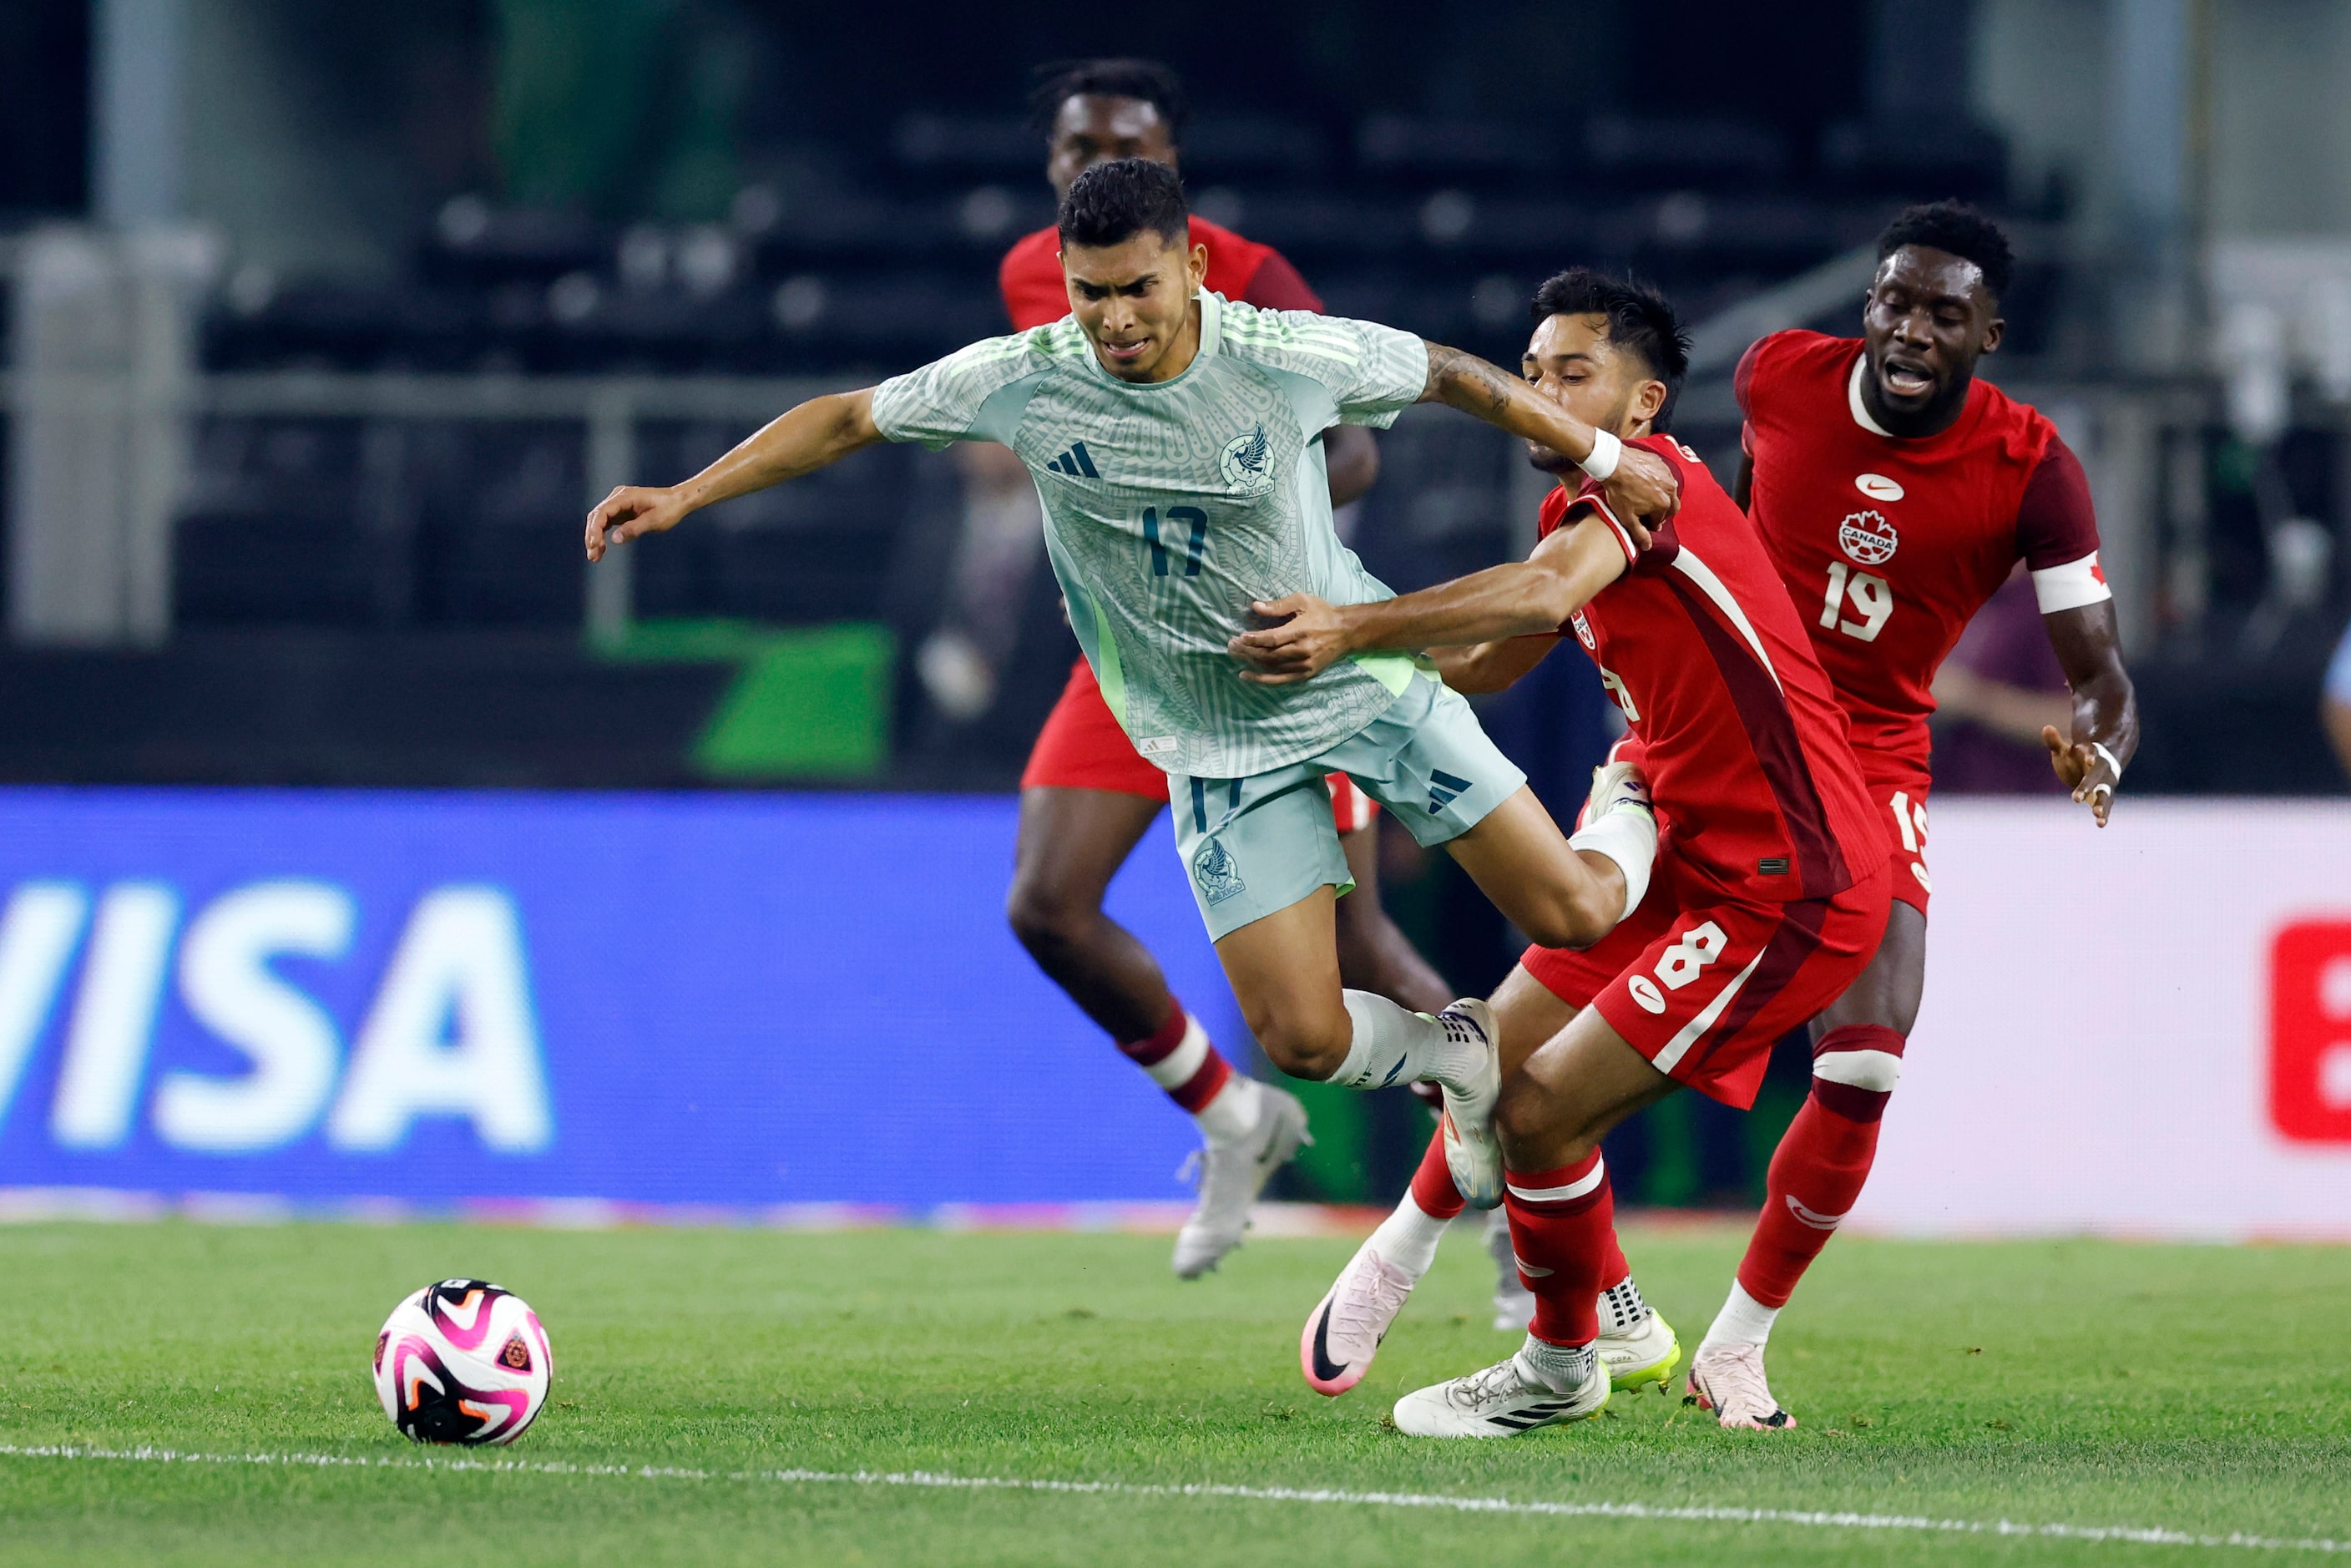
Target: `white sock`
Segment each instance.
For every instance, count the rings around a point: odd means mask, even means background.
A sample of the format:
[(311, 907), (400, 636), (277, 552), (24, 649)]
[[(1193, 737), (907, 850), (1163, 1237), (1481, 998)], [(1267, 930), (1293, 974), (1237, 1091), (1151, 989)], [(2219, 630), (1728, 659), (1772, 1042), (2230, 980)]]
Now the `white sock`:
[(1735, 1279), (1729, 1296), (1700, 1343), (1700, 1351), (1719, 1344), (1765, 1344), (1780, 1309), (1764, 1306), (1753, 1299)]
[(1603, 1334), (1626, 1334), (1641, 1325), (1649, 1316), (1651, 1312), (1629, 1274), (1625, 1280), (1600, 1293), (1597, 1303), (1598, 1321)]
[(1449, 1222), (1426, 1214), (1408, 1192), (1393, 1211), (1372, 1234), (1371, 1242), (1384, 1261), (1418, 1281), (1433, 1265), (1439, 1242)]
[(1172, 1092), (1188, 1082), (1200, 1070), (1213, 1049), (1210, 1040), (1197, 1019), (1186, 1013), (1184, 1035), (1176, 1047), (1158, 1061), (1142, 1067), (1158, 1087)]
[(1654, 818), (1646, 812), (1630, 810), (1610, 810), (1570, 836), (1569, 843), (1573, 850), (1596, 852), (1615, 862), (1625, 876), (1626, 887), (1623, 918), (1630, 915), (1646, 895), (1657, 852), (1658, 833)]
[(1256, 1127), (1261, 1112), (1262, 1086), (1236, 1071), (1211, 1100), (1195, 1114), (1195, 1119), (1206, 1139), (1221, 1143), (1241, 1138)]
[(1343, 994), (1353, 1025), (1353, 1036), (1347, 1058), (1325, 1081), (1355, 1089), (1376, 1089), (1424, 1080), (1460, 1088), (1484, 1065), (1484, 1049), (1470, 1040), (1458, 1038), (1430, 1016), (1411, 1012), (1375, 993), (1349, 989)]
[(1565, 1393), (1576, 1390), (1591, 1376), (1596, 1351), (1593, 1343), (1573, 1346), (1555, 1345), (1538, 1339), (1530, 1333), (1516, 1357), (1522, 1374), (1555, 1392)]

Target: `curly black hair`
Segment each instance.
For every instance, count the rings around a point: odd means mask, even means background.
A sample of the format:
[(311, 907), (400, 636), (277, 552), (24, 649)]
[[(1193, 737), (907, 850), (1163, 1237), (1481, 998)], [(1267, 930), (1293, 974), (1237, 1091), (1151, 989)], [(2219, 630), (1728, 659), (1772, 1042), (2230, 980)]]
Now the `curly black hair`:
[(1040, 132), (1049, 135), (1063, 104), (1073, 96), (1101, 96), (1135, 99), (1154, 105), (1172, 141), (1179, 145), (1190, 109), (1182, 79), (1166, 65), (1143, 58), (1113, 57), (1053, 61), (1036, 68), (1029, 102), (1031, 123)]
[(1879, 237), (1876, 255), (1880, 262), (1906, 245), (1938, 250), (1975, 264), (1981, 273), (1988, 292), (1996, 299), (2005, 294), (2013, 273), (2014, 256), (2006, 235), (1995, 222), (1970, 205), (1952, 200), (1912, 205), (1897, 215)]
[(1113, 246), (1146, 229), (1156, 232), (1167, 245), (1181, 245), (1188, 235), (1188, 208), (1180, 177), (1171, 167), (1153, 160), (1131, 158), (1095, 164), (1078, 175), (1060, 205), (1057, 226), (1063, 246)]
[(1672, 304), (1656, 287), (1630, 277), (1616, 277), (1590, 267), (1575, 267), (1556, 274), (1537, 287), (1531, 310), (1537, 324), (1554, 315), (1601, 314), (1608, 319), (1608, 341), (1638, 356), (1653, 376), (1666, 384), (1668, 392), (1651, 425), (1659, 432), (1665, 431), (1687, 371), (1690, 340)]

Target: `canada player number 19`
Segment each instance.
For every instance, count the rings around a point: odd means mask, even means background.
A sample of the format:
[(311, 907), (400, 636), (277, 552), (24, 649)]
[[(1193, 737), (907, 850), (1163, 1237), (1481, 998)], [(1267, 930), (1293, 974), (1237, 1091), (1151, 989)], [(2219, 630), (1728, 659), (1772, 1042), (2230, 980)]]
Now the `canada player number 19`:
[[(1819, 624), (1824, 628), (1834, 628), (1867, 643), (1876, 641), (1894, 611), (1894, 599), (1886, 579), (1851, 569), (1843, 561), (1833, 561), (1828, 565), (1827, 590)], [(1848, 601), (1858, 619), (1843, 619)]]

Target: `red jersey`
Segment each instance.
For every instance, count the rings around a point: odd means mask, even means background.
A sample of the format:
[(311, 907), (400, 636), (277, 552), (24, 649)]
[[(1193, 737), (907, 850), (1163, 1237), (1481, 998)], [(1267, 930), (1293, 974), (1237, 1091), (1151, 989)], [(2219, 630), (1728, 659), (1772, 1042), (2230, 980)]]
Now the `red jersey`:
[(1742, 359), (1734, 379), (1752, 472), (1750, 510), (1806, 624), (1814, 651), (1853, 722), (1853, 743), (1874, 770), (1890, 763), (1924, 770), (1928, 758), (1932, 676), (1962, 632), (2022, 557), (2032, 570), (2042, 612), (2075, 608), (2111, 597), (2098, 566), (2095, 517), (2081, 465), (2043, 414), (1978, 379), (1956, 423), (1938, 436), (1895, 438), (1871, 419), (1862, 400), (1863, 341), (1786, 330), (1757, 341)]
[[(1207, 247), (1208, 260), (1204, 287), (1212, 292), (1266, 308), (1322, 311), (1324, 306), (1291, 265), (1272, 247), (1246, 239), (1196, 214), (1189, 219), (1191, 242)], [(1022, 331), (1058, 321), (1071, 313), (1059, 257), (1058, 228), (1049, 227), (1022, 237), (1008, 251), (999, 267), (999, 284), (1014, 331)]]
[(1664, 435), (1630, 442), (1664, 458), (1680, 483), (1681, 507), (1642, 551), (1609, 514), (1595, 483), (1573, 497), (1562, 486), (1545, 498), (1540, 522), (1546, 536), (1587, 507), (1611, 526), (1632, 567), (1595, 596), (1568, 626), (1593, 660), (1640, 743), (1640, 762), (1675, 850), (1675, 863), (1706, 885), (1676, 892), (1687, 907), (1708, 903), (1708, 891), (1750, 902), (1786, 903), (1835, 895), (1868, 877), (1885, 860), (1884, 839), (1847, 740), (1847, 723), (1758, 531), (1693, 454)]

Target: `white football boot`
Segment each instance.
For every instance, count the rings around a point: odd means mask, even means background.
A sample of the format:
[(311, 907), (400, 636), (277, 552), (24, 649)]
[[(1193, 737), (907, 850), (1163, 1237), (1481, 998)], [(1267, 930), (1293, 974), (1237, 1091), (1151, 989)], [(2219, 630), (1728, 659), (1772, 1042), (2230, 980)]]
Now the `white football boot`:
[(1611, 811), (1621, 809), (1636, 810), (1655, 821), (1655, 813), (1645, 775), (1634, 762), (1614, 758), (1594, 768), (1585, 804), (1579, 811), (1576, 826), (1580, 831)]
[(1498, 1332), (1525, 1332), (1531, 1321), (1535, 1308), (1535, 1297), (1525, 1286), (1519, 1273), (1506, 1213), (1498, 1208), (1490, 1215), (1485, 1231), (1485, 1244), (1498, 1269), (1492, 1301), (1494, 1315), (1491, 1326)]
[(1701, 1345), (1691, 1363), (1687, 1381), (1686, 1402), (1714, 1413), (1723, 1427), (1757, 1430), (1787, 1430), (1797, 1427), (1797, 1420), (1780, 1406), (1769, 1389), (1764, 1372), (1762, 1347), (1750, 1343)]
[(1207, 1138), (1186, 1165), (1199, 1173), (1198, 1203), (1177, 1233), (1172, 1259), (1175, 1272), (1183, 1280), (1196, 1279), (1217, 1266), (1223, 1257), (1240, 1245), (1249, 1227), (1250, 1207), (1273, 1173), (1294, 1157), (1301, 1145), (1311, 1142), (1304, 1106), (1288, 1092), (1236, 1073), (1222, 1092), (1249, 1094), (1257, 1101), (1257, 1114), (1245, 1133), (1228, 1138)]
[(1436, 1015), (1436, 1019), (1456, 1040), (1482, 1046), (1485, 1059), (1465, 1086), (1441, 1085), (1444, 1105), (1440, 1124), (1448, 1172), (1468, 1207), (1491, 1210), (1502, 1202), (1502, 1156), (1491, 1124), (1500, 1090), (1499, 1023), (1490, 1004), (1480, 998), (1461, 998)]
[(1631, 1328), (1614, 1332), (1604, 1326), (1595, 1343), (1600, 1359), (1610, 1374), (1613, 1387), (1621, 1392), (1632, 1392), (1649, 1385), (1665, 1394), (1683, 1354), (1677, 1335), (1661, 1315), (1652, 1309)]
[(1416, 1391), (1396, 1402), (1392, 1416), (1398, 1430), (1409, 1436), (1444, 1437), (1494, 1437), (1512, 1436), (1544, 1426), (1585, 1419), (1598, 1415), (1609, 1400), (1611, 1386), (1606, 1367), (1595, 1355), (1578, 1386), (1563, 1392), (1552, 1387), (1523, 1363), (1523, 1352), (1482, 1371)]

